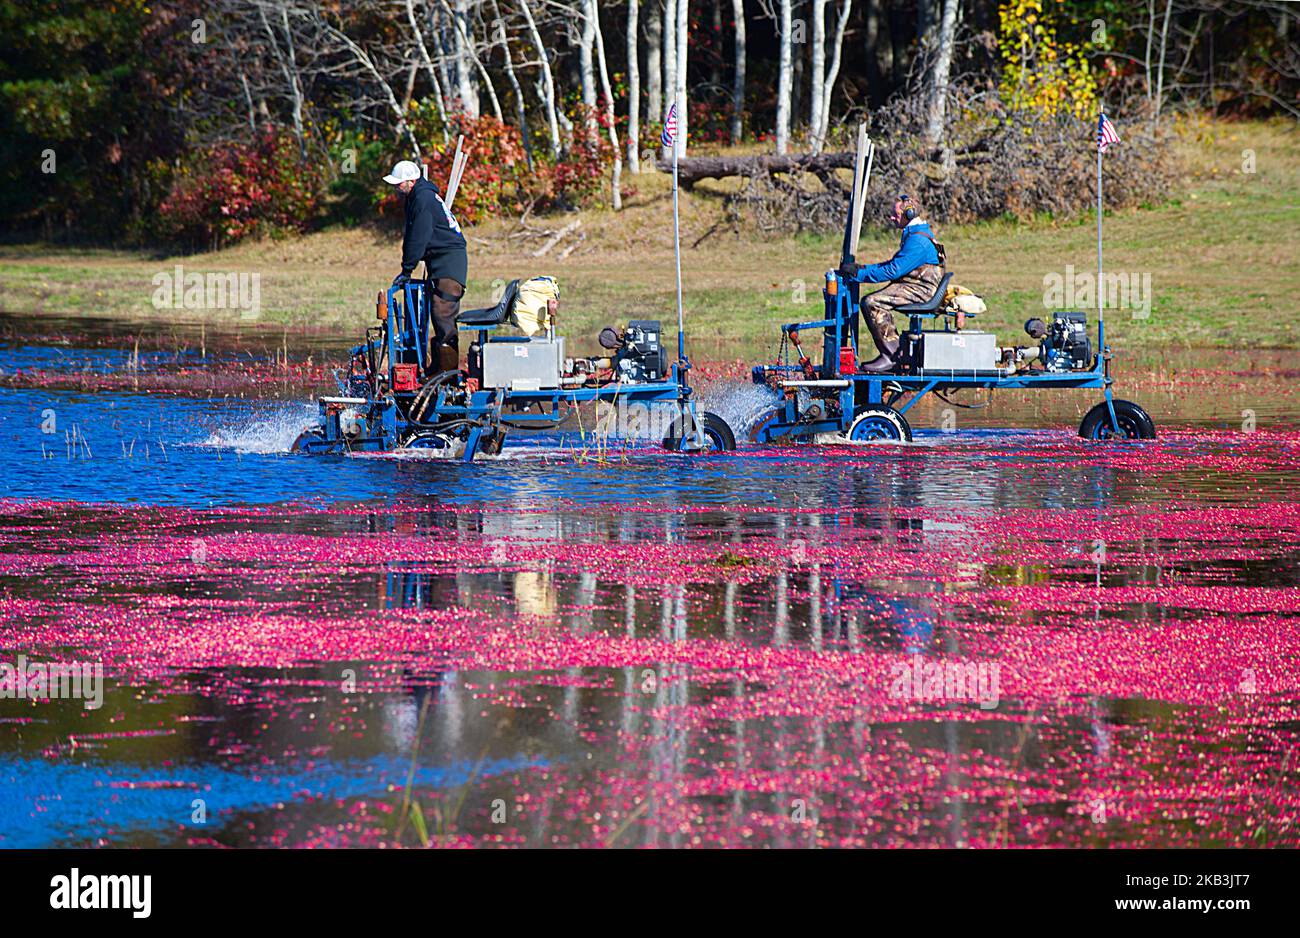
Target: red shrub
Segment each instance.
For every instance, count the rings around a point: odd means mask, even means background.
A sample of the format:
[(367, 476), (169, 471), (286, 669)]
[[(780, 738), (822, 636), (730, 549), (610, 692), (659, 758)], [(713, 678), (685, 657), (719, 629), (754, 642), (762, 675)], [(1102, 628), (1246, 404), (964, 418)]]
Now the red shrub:
[[(531, 173), (519, 129), (487, 115), (473, 118), (460, 114), (448, 117), (450, 143), (439, 148), (425, 147), (430, 179), (443, 191), (450, 175), (457, 135), (464, 134), (464, 146), (472, 151), (452, 209), (460, 222), (472, 224), (489, 217), (518, 214), (530, 203), (536, 211), (576, 206), (597, 191), (613, 158), (602, 116), (596, 113), (591, 121), (583, 114), (575, 115), (573, 136), (559, 160), (536, 155)], [(442, 136), (434, 116), (418, 106), (413, 109), (412, 123), (421, 141)], [(386, 215), (397, 207), (395, 197), (384, 198), (379, 210)]]
[(176, 173), (169, 193), (158, 208), (162, 235), (191, 244), (217, 247), (256, 234), (282, 230), (304, 230), (316, 215), (321, 181), (319, 173), (301, 159), (296, 142), (290, 135), (267, 133), (250, 143), (216, 143), (191, 152)]

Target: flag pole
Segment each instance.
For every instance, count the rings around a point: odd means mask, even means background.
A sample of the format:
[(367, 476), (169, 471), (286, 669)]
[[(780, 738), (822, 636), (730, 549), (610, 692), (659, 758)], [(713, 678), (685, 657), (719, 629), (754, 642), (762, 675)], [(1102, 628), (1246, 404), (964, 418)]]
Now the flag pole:
[[(673, 143), (673, 181), (672, 185), (676, 274), (676, 301), (677, 305), (679, 360), (685, 361), (684, 342), (684, 328), (680, 236), (678, 169), (678, 155), (685, 141), (680, 140), (675, 129)], [(677, 102), (680, 111), (681, 103), (680, 97)]]
[(1096, 286), (1097, 298), (1097, 309), (1099, 329), (1104, 322), (1102, 221), (1103, 208), (1102, 145), (1102, 137), (1105, 119), (1104, 110), (1104, 103), (1099, 110), (1099, 116), (1096, 146), (1097, 154), (1097, 254), (1098, 274)]

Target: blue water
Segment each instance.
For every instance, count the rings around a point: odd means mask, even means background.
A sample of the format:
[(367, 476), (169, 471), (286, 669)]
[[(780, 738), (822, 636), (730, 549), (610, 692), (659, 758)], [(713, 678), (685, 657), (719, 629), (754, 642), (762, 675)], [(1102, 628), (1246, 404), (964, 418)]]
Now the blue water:
[[(971, 429), (956, 434), (917, 430), (915, 445), (858, 447), (852, 458), (822, 459), (815, 448), (748, 450), (705, 458), (668, 454), (649, 441), (605, 450), (606, 462), (575, 458), (585, 448), (577, 434), (515, 435), (500, 458), (479, 458), (471, 464), (424, 454), (309, 457), (287, 452), (300, 431), (314, 422), (316, 406), (308, 401), (205, 399), (122, 393), (0, 389), (0, 497), (166, 505), (197, 508), (307, 501), (346, 502), (432, 498), (450, 503), (518, 506), (554, 500), (599, 504), (766, 504), (798, 502), (847, 507), (910, 494), (921, 504), (941, 504), (950, 498), (953, 472), (970, 479), (961, 499), (967, 507), (1036, 499), (1031, 488), (1017, 495), (988, 463), (992, 448), (1044, 443), (1042, 494), (1055, 495), (1051, 444), (1070, 438), (1066, 431), (1002, 431)], [(1111, 473), (1103, 467), (1081, 467), (1074, 482), (1062, 492), (1066, 501), (1095, 502)], [(886, 478), (879, 470), (901, 462), (910, 469)]]
[[(391, 787), (403, 790), (410, 770), (410, 759), (388, 754), (363, 760), (331, 760), (285, 768), (231, 768), (211, 763), (151, 766), (93, 760), (78, 762), (0, 757), (0, 848), (39, 849), (66, 843), (81, 844), (127, 839), (157, 831), (185, 831), (189, 836), (203, 838), (218, 832), (234, 813), (262, 811), (306, 796), (339, 800), (386, 794)], [(417, 765), (411, 775), (411, 787), (452, 788), (505, 772), (543, 765), (541, 761), (518, 758), (473, 764), (465, 763), (439, 766)], [(195, 821), (196, 799), (203, 801), (202, 821)], [(40, 825), (31, 824), (34, 817), (42, 819)]]

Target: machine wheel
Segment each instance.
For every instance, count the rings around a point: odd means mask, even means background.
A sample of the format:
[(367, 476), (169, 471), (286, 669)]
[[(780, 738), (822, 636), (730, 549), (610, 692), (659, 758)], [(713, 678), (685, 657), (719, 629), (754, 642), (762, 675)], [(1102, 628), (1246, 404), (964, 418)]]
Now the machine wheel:
[(757, 443), (759, 435), (770, 424), (779, 419), (781, 412), (777, 410), (772, 410), (765, 413), (755, 421), (748, 435), (750, 443)]
[(686, 422), (690, 419), (688, 414), (683, 414), (676, 419), (668, 435), (663, 442), (664, 447), (670, 451), (698, 453), (712, 451), (730, 451), (736, 448), (734, 435), (729, 425), (720, 417), (710, 412), (700, 412), (699, 416), (697, 432), (693, 433), (687, 429)]
[(863, 409), (855, 419), (848, 432), (849, 439), (855, 442), (886, 440), (902, 442), (911, 442), (913, 438), (911, 427), (903, 415), (889, 406), (877, 404)]
[(1117, 435), (1111, 423), (1108, 407), (1104, 401), (1098, 404), (1087, 413), (1080, 425), (1079, 434), (1082, 438), (1096, 440), (1127, 439), (1154, 439), (1156, 435), (1154, 423), (1149, 415), (1138, 405), (1125, 400), (1113, 399), (1116, 420), (1120, 431)]
[(484, 433), (480, 440), (478, 450), (488, 455), (496, 455), (500, 454), (504, 444), (506, 433), (503, 429), (498, 429)]
[(430, 430), (419, 430), (410, 434), (405, 441), (401, 444), (402, 448), (413, 449), (445, 450), (455, 446), (456, 440), (451, 435)]
[(316, 429), (307, 429), (301, 433), (292, 445), (290, 451), (292, 453), (302, 453), (306, 444), (313, 442), (325, 442), (325, 435), (320, 431)]

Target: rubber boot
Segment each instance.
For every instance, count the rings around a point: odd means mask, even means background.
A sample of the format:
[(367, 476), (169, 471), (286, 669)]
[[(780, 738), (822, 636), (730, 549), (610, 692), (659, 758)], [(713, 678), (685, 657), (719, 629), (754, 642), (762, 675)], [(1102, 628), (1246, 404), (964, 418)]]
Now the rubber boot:
[(860, 370), (867, 373), (889, 373), (895, 369), (900, 346), (897, 337), (887, 340), (880, 335), (876, 325), (869, 317), (864, 317), (873, 340), (880, 353), (875, 359), (860, 366)]
[(860, 366), (861, 371), (869, 373), (891, 373), (896, 369), (900, 346), (897, 338), (880, 343), (882, 351), (875, 359)]
[(457, 347), (449, 345), (440, 345), (438, 348), (438, 364), (439, 372), (454, 371), (459, 369), (459, 351)]

